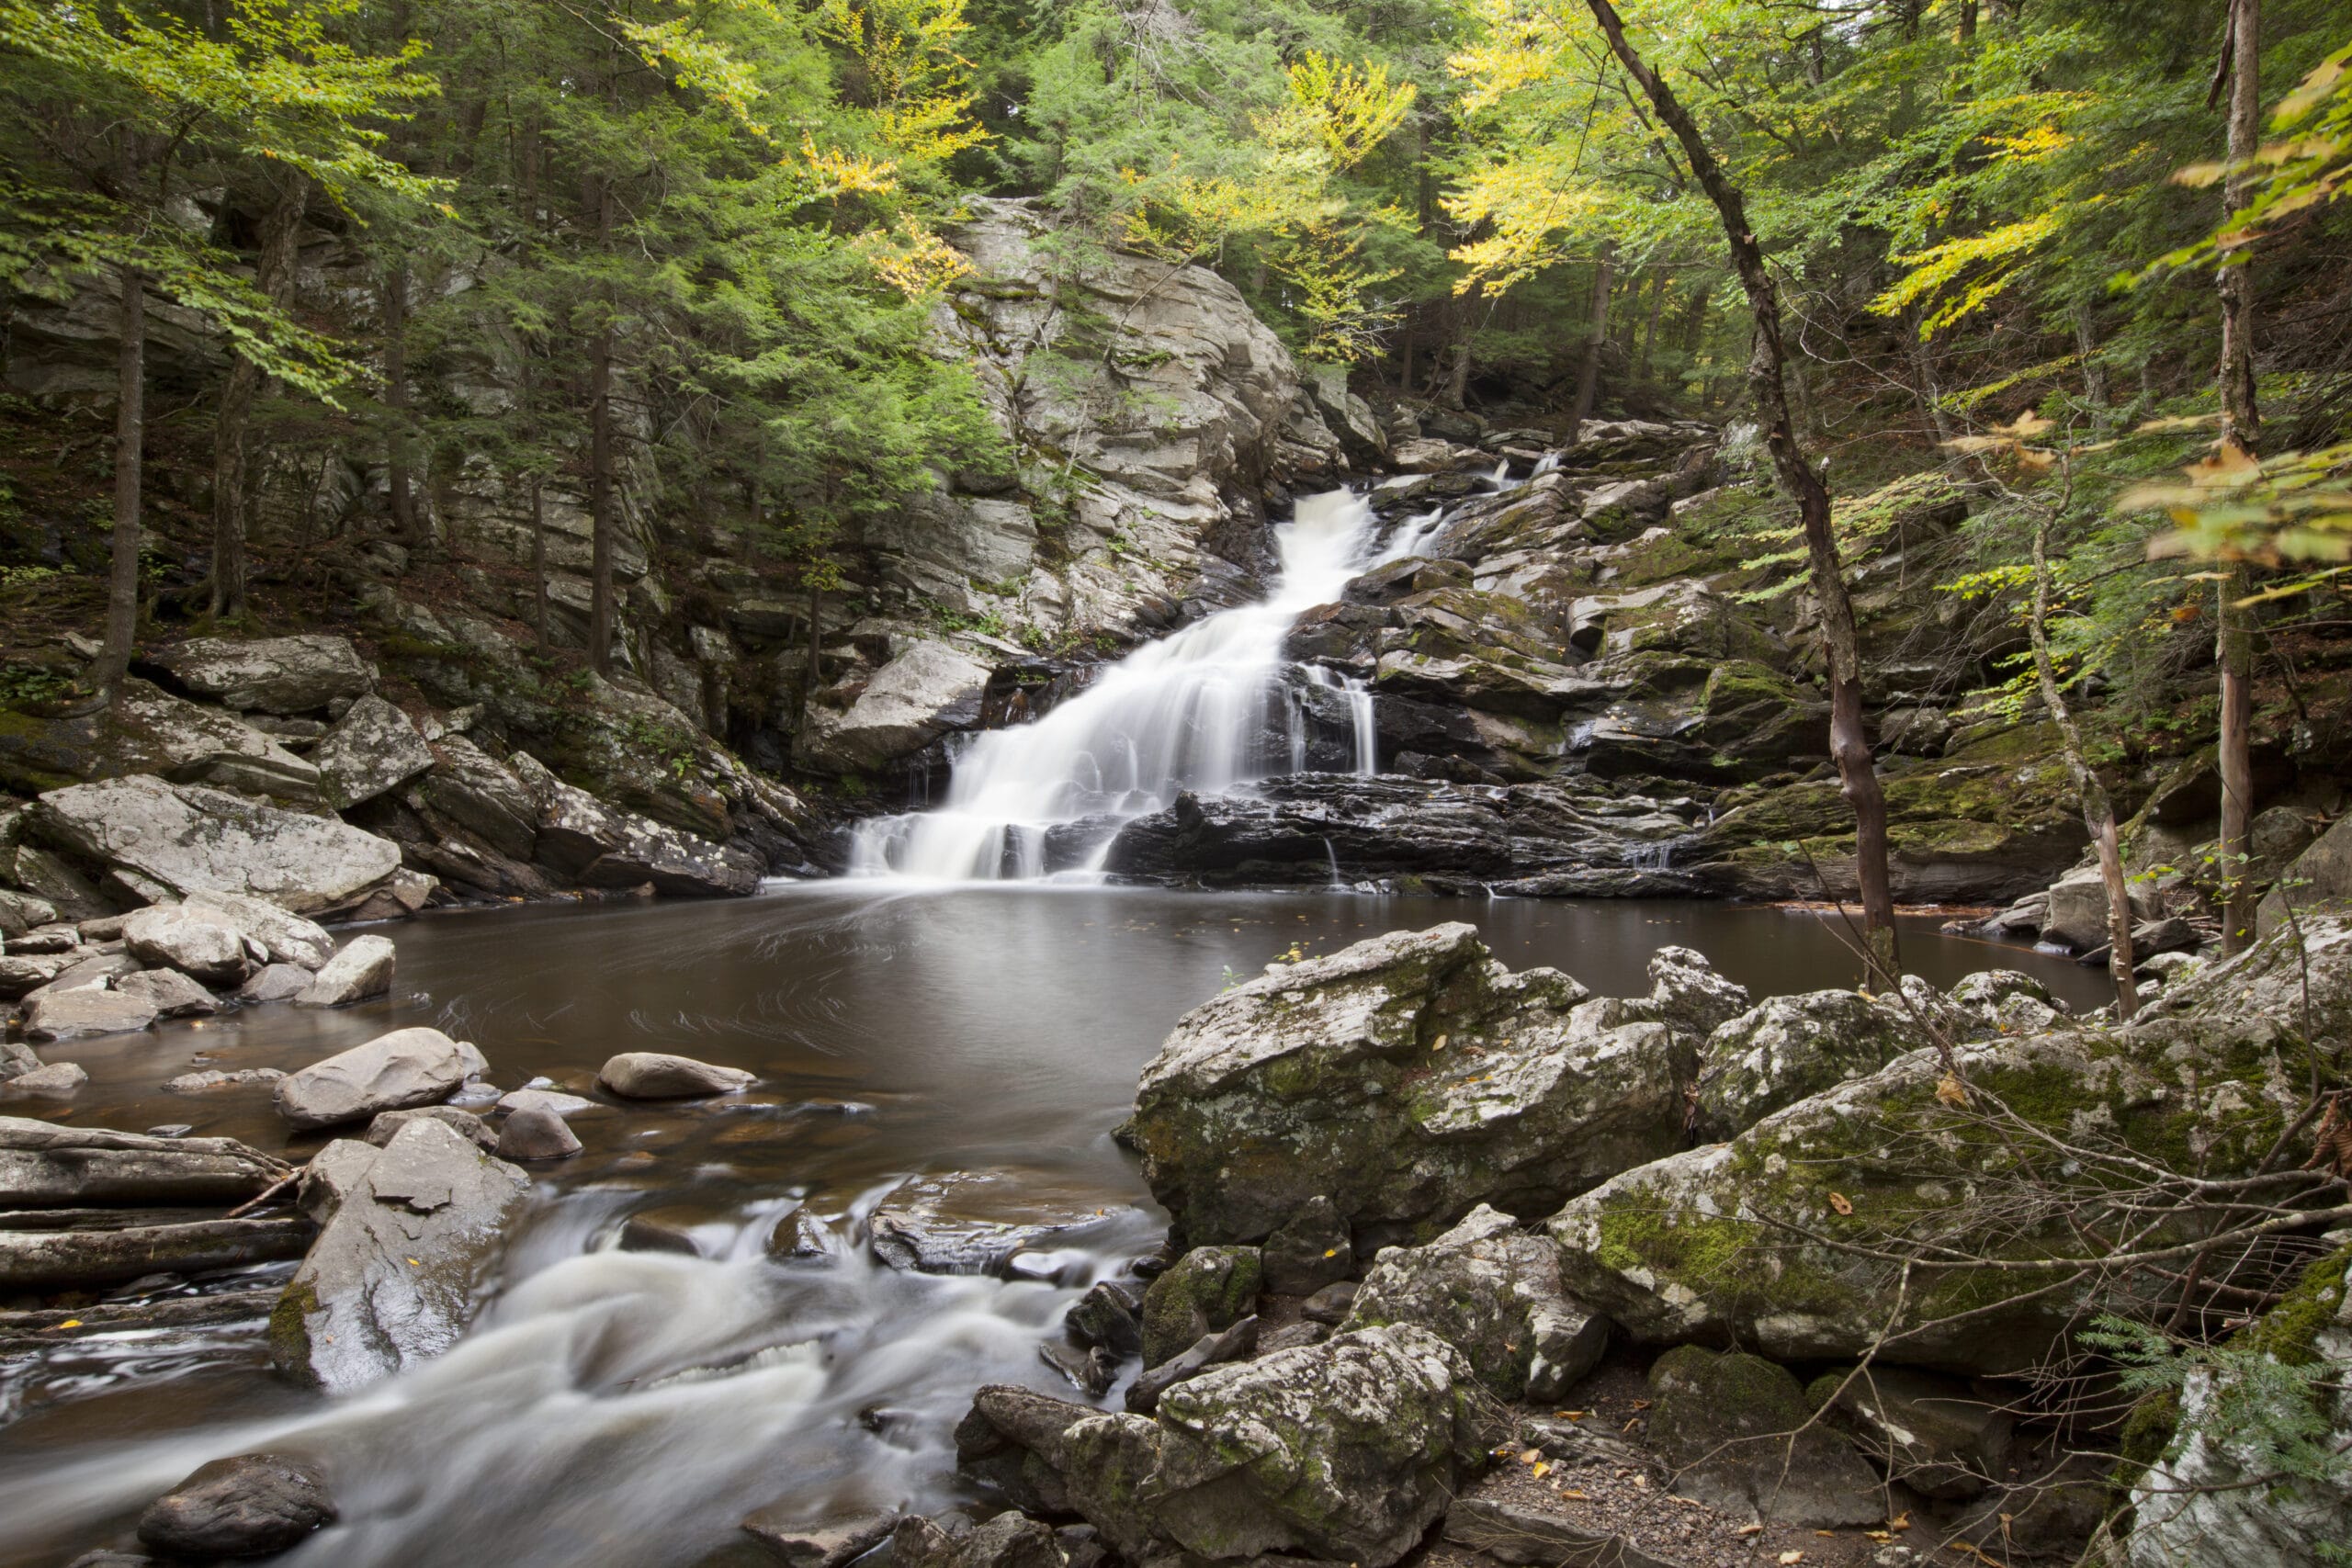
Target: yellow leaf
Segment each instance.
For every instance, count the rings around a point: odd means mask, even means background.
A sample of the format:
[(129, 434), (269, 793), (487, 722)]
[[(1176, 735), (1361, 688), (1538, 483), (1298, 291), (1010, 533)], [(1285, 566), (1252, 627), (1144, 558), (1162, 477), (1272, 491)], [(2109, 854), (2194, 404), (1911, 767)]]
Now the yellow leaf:
[(67, 1329), (75, 1328), (83, 1325), (83, 1320), (74, 1318), (66, 1320), (56, 1326), (60, 1329)]
[(1801, 1550), (1791, 1550), (1781, 1552), (1775, 1561), (1785, 1568), (1803, 1562), (1806, 1554)]
[(1854, 1207), (1851, 1201), (1841, 1193), (1831, 1191), (1828, 1196), (1828, 1201), (1832, 1208), (1841, 1216), (1853, 1214)]
[(1955, 1075), (1947, 1074), (1937, 1082), (1936, 1096), (1939, 1100), (1950, 1106), (1958, 1107), (1967, 1104), (1967, 1090)]
[(1740, 1536), (1750, 1536), (1761, 1533), (1764, 1528), (1763, 1524), (1752, 1522), (1739, 1527), (1735, 1533)]
[(1531, 1472), (1532, 1476), (1539, 1479), (1548, 1473), (1552, 1467), (1548, 1463), (1539, 1462), (1533, 1466)]
[(1910, 1529), (1912, 1525), (1906, 1511), (1892, 1517), (1888, 1522), (1888, 1529), (1894, 1531), (1903, 1531)]

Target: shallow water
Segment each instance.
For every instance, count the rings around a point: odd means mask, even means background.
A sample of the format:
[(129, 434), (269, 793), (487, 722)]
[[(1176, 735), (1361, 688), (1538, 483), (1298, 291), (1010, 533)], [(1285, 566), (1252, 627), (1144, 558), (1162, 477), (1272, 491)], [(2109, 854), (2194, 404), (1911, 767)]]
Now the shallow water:
[[(330, 1015), (274, 1007), (71, 1050), (93, 1077), (71, 1105), (72, 1122), (139, 1129), (172, 1122), (303, 1156), (320, 1141), (288, 1136), (263, 1084), (165, 1096), (161, 1082), (193, 1067), (298, 1066), (402, 1024), (432, 1023), (481, 1045), (502, 1089), (540, 1075), (583, 1094), (605, 1058), (622, 1049), (671, 1049), (758, 1073), (752, 1091), (705, 1105), (601, 1108), (574, 1119), (584, 1156), (541, 1168), (481, 1323), (449, 1357), (340, 1402), (293, 1393), (270, 1377), (252, 1328), (156, 1344), (130, 1336), (93, 1341), (0, 1368), (0, 1564), (52, 1564), (125, 1533), (139, 1506), (202, 1461), (266, 1444), (317, 1455), (330, 1464), (345, 1521), (284, 1560), (302, 1567), (636, 1568), (736, 1561), (743, 1513), (781, 1500), (814, 1520), (845, 1506), (953, 1502), (951, 1428), (980, 1382), (1012, 1380), (1068, 1393), (1035, 1354), (1079, 1286), (897, 1274), (852, 1257), (830, 1267), (767, 1261), (765, 1233), (797, 1198), (851, 1239), (869, 1209), (906, 1173), (1001, 1169), (1023, 1194), (1078, 1201), (1105, 1213), (1078, 1242), (1104, 1273), (1154, 1244), (1159, 1217), (1109, 1131), (1127, 1108), (1136, 1074), (1178, 1015), (1296, 944), (1312, 954), (1389, 930), (1470, 919), (1509, 964), (1553, 964), (1605, 993), (1645, 992), (1647, 953), (1669, 942), (1697, 947), (1758, 995), (1853, 983), (1860, 967), (1829, 920), (1787, 910), (1692, 903), (1486, 901), (1326, 894), (1204, 895), (1144, 889), (829, 883), (730, 903), (559, 906), (440, 914), (395, 929), (401, 969), (394, 997)], [(1905, 930), (1906, 966), (1940, 985), (1988, 965), (2026, 968), (2082, 1006), (2099, 1000), (2098, 975), (2025, 949), (1939, 937), (1927, 919)], [(611, 1250), (621, 1220), (652, 1207), (691, 1224), (701, 1258)], [(53, 1114), (59, 1104), (0, 1098), (0, 1112)]]

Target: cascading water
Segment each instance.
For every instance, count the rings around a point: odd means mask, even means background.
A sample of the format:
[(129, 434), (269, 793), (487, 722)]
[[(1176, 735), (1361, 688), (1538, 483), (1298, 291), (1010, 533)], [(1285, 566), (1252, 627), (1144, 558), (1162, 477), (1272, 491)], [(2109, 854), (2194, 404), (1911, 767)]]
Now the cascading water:
[[(1376, 547), (1380, 523), (1364, 497), (1342, 490), (1300, 499), (1294, 521), (1274, 530), (1281, 573), (1269, 597), (1201, 620), (1107, 668), (1094, 684), (1031, 725), (983, 733), (956, 759), (945, 802), (934, 810), (875, 819), (860, 827), (853, 849), (851, 873), (951, 880), (1031, 880), (1045, 874), (1048, 832), (1073, 824), (1098, 821), (1103, 829), (1086, 855), (1090, 867), (1106, 847), (1116, 824), (1168, 807), (1181, 790), (1216, 794), (1305, 764), (1306, 728), (1283, 681), (1285, 638), (1301, 612), (1334, 599), (1350, 578), (1403, 550), (1409, 529), (1386, 551)], [(1374, 745), (1371, 695), (1360, 681), (1317, 669), (1306, 677), (1316, 684), (1337, 684), (1346, 693), (1355, 773), (1373, 772)]]

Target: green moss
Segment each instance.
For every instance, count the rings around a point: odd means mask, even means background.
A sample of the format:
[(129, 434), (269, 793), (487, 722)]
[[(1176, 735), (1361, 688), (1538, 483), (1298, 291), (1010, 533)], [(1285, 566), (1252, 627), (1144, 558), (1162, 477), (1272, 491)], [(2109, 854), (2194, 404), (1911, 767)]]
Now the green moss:
[(2261, 1320), (2240, 1335), (2239, 1343), (2247, 1349), (2270, 1355), (2286, 1365), (2312, 1366), (2322, 1359), (2316, 1344), (2318, 1334), (2336, 1319), (2344, 1299), (2348, 1268), (2352, 1268), (2352, 1246), (2348, 1246), (2308, 1267), (2299, 1282)]
[(1749, 660), (1735, 660), (1710, 667), (1702, 701), (1702, 709), (1712, 716), (1764, 702), (1781, 706), (1793, 705), (1802, 700), (1792, 682), (1767, 666)]
[(281, 1295), (268, 1320), (267, 1336), (275, 1366), (299, 1376), (308, 1368), (311, 1349), (307, 1319), (321, 1309), (314, 1287), (307, 1282), (297, 1282), (289, 1286)]

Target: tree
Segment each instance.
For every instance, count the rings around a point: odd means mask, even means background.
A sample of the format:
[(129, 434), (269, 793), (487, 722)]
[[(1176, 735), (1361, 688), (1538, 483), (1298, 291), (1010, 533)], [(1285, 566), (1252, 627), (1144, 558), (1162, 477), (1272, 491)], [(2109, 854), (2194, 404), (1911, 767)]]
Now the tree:
[[(2222, 787), (2219, 852), (2224, 874), (2223, 945), (2225, 953), (2240, 953), (2254, 938), (2256, 898), (2250, 877), (2253, 796), (2250, 744), (2254, 650), (2243, 570), (2226, 572), (2217, 593), (2216, 657), (2220, 671), (2220, 710), (2216, 761)], [(2222, 448), (2235, 459), (2253, 460), (2259, 452), (2260, 430), (2254, 363), (2254, 311), (2249, 262), (2242, 257), (2225, 257), (2216, 275), (2222, 311), (2220, 368)], [(2251, 205), (2254, 185), (2251, 169), (2258, 147), (2260, 0), (2229, 0), (2224, 68), (2228, 76), (2227, 147), (2231, 170), (2224, 186), (2226, 212), (2233, 218)]]
[(1749, 389), (1777, 474), (1798, 505), (1827, 659), (1831, 695), (1831, 751), (1857, 825), (1856, 867), (1873, 983), (1891, 987), (1899, 973), (1899, 953), (1889, 874), (1887, 814), (1864, 728), (1860, 640), (1833, 532), (1829, 493), (1800, 446), (1790, 410), (1779, 296), (1738, 190), (1726, 177), (1704, 137), (1668, 85), (1636, 52), (1611, 0), (1587, 0), (1610, 48), (1681, 147), (1694, 179), (1719, 212), (1734, 266), (1749, 300), (1755, 337), (1747, 371)]

